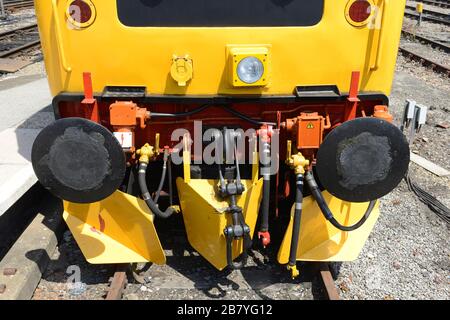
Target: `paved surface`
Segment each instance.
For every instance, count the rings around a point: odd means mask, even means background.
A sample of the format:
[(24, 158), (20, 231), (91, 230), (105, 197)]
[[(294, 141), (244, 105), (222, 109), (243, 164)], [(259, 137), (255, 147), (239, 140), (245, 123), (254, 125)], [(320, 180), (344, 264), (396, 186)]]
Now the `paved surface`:
[(0, 82), (0, 111), (2, 115), (0, 119), (0, 143), (1, 147), (0, 156), (0, 216), (4, 214), (8, 208), (18, 200), (37, 180), (33, 172), (30, 161), (31, 153), (31, 148), (35, 138), (42, 128), (43, 128), (54, 119), (50, 105), (51, 103), (51, 98), (46, 78), (35, 80), (35, 77), (28, 78), (17, 78)]
[[(63, 208), (62, 201), (48, 194), (43, 199), (39, 207), (37, 215), (7, 254), (0, 262), (0, 285), (4, 286), (6, 290), (0, 294), (0, 300), (30, 300), (50, 259), (54, 252), (64, 227), (62, 216)], [(13, 271), (5, 274), (8, 269)]]

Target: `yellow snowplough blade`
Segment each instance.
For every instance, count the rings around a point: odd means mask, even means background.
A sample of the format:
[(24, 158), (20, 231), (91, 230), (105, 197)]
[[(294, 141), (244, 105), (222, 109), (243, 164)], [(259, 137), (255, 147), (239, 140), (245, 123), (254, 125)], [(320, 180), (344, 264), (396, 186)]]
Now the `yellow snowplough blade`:
[(68, 226), (87, 261), (92, 264), (144, 263), (151, 262), (163, 265), (166, 261), (165, 255), (160, 243), (153, 221), (153, 215), (143, 200), (121, 192), (117, 191), (106, 199), (99, 202), (88, 204), (80, 204), (64, 202), (64, 218)]
[[(215, 180), (209, 180), (193, 179), (187, 182), (181, 178), (177, 178), (177, 184), (183, 217), (189, 242), (199, 253), (215, 267), (219, 270), (223, 270), (227, 265), (226, 252), (226, 239), (224, 233), (226, 226), (232, 224), (231, 215), (225, 212), (229, 205), (228, 201), (223, 201), (217, 198), (215, 190), (217, 183)], [(246, 224), (250, 227), (252, 238), (258, 215), (259, 207), (262, 195), (262, 188), (263, 180), (253, 180), (241, 180), (245, 187), (245, 191), (242, 195), (238, 197), (237, 205), (242, 208)], [(241, 239), (238, 245), (233, 245), (233, 260), (243, 253), (242, 243)]]
[[(354, 231), (348, 232), (340, 231), (325, 219), (313, 197), (309, 196), (304, 199), (298, 248), (297, 253), (297, 260), (302, 261), (353, 261), (357, 258), (376, 222), (380, 214), (379, 207), (379, 203), (377, 203), (370, 216), (363, 226)], [(327, 192), (322, 192), (327, 203), (334, 215), (337, 221), (346, 226), (353, 225), (359, 221), (366, 211), (368, 207), (369, 203), (352, 203), (343, 201), (333, 196)], [(295, 206), (293, 206), (291, 212), (291, 219), (278, 254), (278, 260), (280, 264), (288, 264), (292, 235), (293, 219)]]

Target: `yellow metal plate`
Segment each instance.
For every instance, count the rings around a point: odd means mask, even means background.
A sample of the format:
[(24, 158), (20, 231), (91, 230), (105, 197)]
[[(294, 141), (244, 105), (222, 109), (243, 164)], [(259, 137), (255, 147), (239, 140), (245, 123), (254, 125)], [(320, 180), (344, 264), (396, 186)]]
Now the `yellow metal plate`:
[[(182, 211), (189, 242), (199, 253), (215, 267), (219, 270), (223, 269), (227, 266), (226, 255), (226, 239), (223, 232), (226, 226), (232, 223), (230, 215), (224, 212), (229, 205), (226, 201), (222, 201), (216, 197), (215, 187), (218, 181), (210, 180), (191, 179), (188, 184), (181, 178), (177, 178), (177, 184)], [(259, 179), (254, 184), (252, 180), (243, 180), (242, 182), (245, 186), (245, 192), (238, 199), (237, 205), (242, 207), (245, 220), (251, 230), (251, 237), (253, 235), (257, 219), (262, 192), (263, 179)], [(237, 244), (233, 242), (233, 258), (237, 258), (242, 252), (242, 240)]]
[(93, 264), (105, 264), (151, 262), (158, 264), (164, 264), (166, 259), (153, 223), (153, 216), (146, 205), (144, 201), (116, 190), (113, 195), (102, 201), (90, 204), (80, 204), (64, 202), (64, 218), (68, 226), (87, 261)]
[[(175, 94), (192, 95), (240, 95), (244, 94), (265, 95), (291, 95), (295, 87), (301, 85), (335, 84), (344, 92), (350, 88), (351, 71), (361, 71), (361, 91), (381, 91), (388, 96), (391, 90), (406, 0), (378, 0), (373, 2), (378, 6), (386, 3), (385, 9), (376, 11), (378, 16), (384, 15), (379, 24), (356, 27), (348, 23), (345, 14), (348, 0), (338, 0), (324, 1), (323, 19), (316, 25), (308, 27), (235, 27), (220, 28), (194, 27), (175, 28), (165, 27), (128, 27), (121, 24), (118, 18), (116, 1), (95, 1), (97, 15), (94, 24), (81, 30), (75, 30), (67, 23), (66, 10), (66, 1), (56, 1), (55, 17), (52, 12), (51, 1), (35, 0), (35, 6), (48, 77), (52, 94), (56, 95), (62, 91), (71, 92), (83, 92), (82, 72), (92, 72), (94, 91), (102, 92), (105, 86), (146, 86), (149, 93), (171, 95)], [(259, 44), (271, 45), (271, 66), (270, 85), (265, 87), (234, 87), (229, 80), (229, 60), (227, 56), (227, 45), (253, 46)], [(195, 78), (185, 87), (181, 87), (169, 76), (173, 54), (182, 55), (188, 54), (193, 60)], [(63, 62), (67, 63), (67, 73), (63, 67)], [(59, 20), (59, 31), (54, 21)]]
[[(351, 232), (344, 232), (337, 229), (325, 219), (317, 204), (311, 196), (304, 198), (298, 250), (297, 251), (297, 260), (304, 261), (353, 261), (357, 258), (376, 222), (379, 216), (379, 204), (378, 202), (369, 218), (361, 228)], [(323, 192), (324, 197), (335, 217), (342, 224), (348, 226), (357, 223), (361, 218), (368, 207), (368, 203), (353, 203), (345, 202), (334, 197), (327, 192)], [(292, 233), (294, 210), (294, 205), (291, 211), (291, 219), (278, 254), (278, 260), (280, 264), (287, 264), (289, 259), (289, 255)]]

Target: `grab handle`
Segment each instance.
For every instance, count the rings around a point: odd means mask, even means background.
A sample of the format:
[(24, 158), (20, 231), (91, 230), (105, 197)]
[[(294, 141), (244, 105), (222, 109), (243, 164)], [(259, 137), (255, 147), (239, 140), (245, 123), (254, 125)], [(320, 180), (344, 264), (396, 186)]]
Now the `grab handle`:
[(382, 39), (385, 32), (383, 27), (386, 20), (386, 8), (389, 4), (389, 0), (381, 0), (378, 2), (382, 5), (379, 6), (380, 10), (378, 14), (382, 13), (381, 14), (381, 20), (379, 28), (377, 28), (378, 16), (375, 21), (374, 31), (375, 33), (373, 40), (374, 45), (376, 49), (372, 51), (370, 67), (370, 70), (377, 70), (380, 64), (381, 58), (381, 52), (383, 48), (383, 43)]
[(66, 72), (71, 73), (72, 69), (67, 63), (65, 54), (64, 50), (63, 41), (60, 22), (58, 17), (58, 13), (57, 0), (52, 0), (52, 10), (54, 18), (55, 24), (55, 29), (57, 41), (57, 45), (59, 53), (59, 56), (63, 67)]

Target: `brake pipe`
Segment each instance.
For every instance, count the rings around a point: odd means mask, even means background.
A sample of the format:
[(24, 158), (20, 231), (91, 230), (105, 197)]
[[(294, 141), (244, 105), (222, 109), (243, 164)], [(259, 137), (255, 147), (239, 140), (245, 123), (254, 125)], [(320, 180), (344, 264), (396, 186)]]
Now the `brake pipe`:
[(167, 219), (178, 211), (172, 207), (168, 207), (164, 212), (159, 209), (157, 205), (152, 199), (147, 186), (146, 179), (146, 175), (148, 164), (143, 162), (139, 164), (138, 176), (139, 186), (140, 187), (143, 199), (146, 203), (149, 208), (154, 214), (160, 218)]
[(348, 232), (353, 231), (361, 227), (367, 220), (370, 216), (377, 202), (376, 200), (370, 202), (368, 207), (365, 213), (361, 219), (357, 223), (352, 226), (344, 226), (337, 221), (328, 206), (319, 188), (312, 172), (308, 171), (305, 177), (308, 185), (311, 191), (313, 197), (317, 203), (320, 209), (324, 216), (333, 226), (342, 231)]
[(165, 148), (164, 151), (163, 166), (160, 183), (159, 184), (154, 200), (154, 201), (157, 205), (163, 186), (166, 179), (167, 169), (168, 160), (170, 155), (169, 154), (169, 148)]
[(263, 196), (261, 204), (261, 212), (262, 216), (261, 221), (260, 230), (258, 233), (258, 238), (260, 239), (263, 246), (265, 248), (270, 244), (271, 240), (269, 229), (269, 219), (270, 199), (271, 179), (270, 168), (271, 148), (271, 144), (272, 127), (268, 126), (263, 126), (258, 132), (259, 137), (262, 141), (261, 153), (264, 160), (262, 164), (261, 173), (262, 178), (263, 176)]
[(295, 278), (300, 274), (296, 267), (297, 255), (301, 223), (302, 208), (303, 202), (303, 192), (304, 178), (303, 174), (296, 174), (296, 189), (295, 206), (294, 217), (291, 242), (289, 259), (288, 268), (292, 273), (292, 278)]
[(139, 185), (142, 195), (143, 199), (146, 203), (150, 210), (157, 216), (164, 219), (168, 218), (178, 211), (177, 209), (171, 206), (167, 208), (164, 212), (159, 209), (157, 205), (153, 200), (148, 190), (146, 179), (148, 164), (152, 158), (153, 160), (157, 154), (155, 151), (155, 147), (151, 146), (147, 143), (140, 149), (135, 152), (140, 156), (139, 160), (138, 177), (138, 181)]
[(292, 141), (288, 140), (287, 143), (287, 155), (286, 164), (294, 170), (296, 178), (296, 193), (294, 217), (290, 251), (289, 262), (286, 268), (291, 271), (291, 275), (293, 279), (299, 276), (299, 272), (296, 265), (298, 245), (299, 239), (301, 218), (303, 201), (303, 190), (305, 169), (308, 169), (310, 166), (310, 161), (303, 156), (301, 152), (299, 152), (296, 154), (292, 154)]
[(152, 118), (169, 118), (186, 117), (191, 116), (204, 111), (209, 108), (213, 107), (217, 107), (222, 109), (226, 111), (243, 120), (258, 126), (263, 125), (270, 125), (274, 126), (277, 124), (272, 122), (259, 121), (251, 118), (247, 116), (227, 105), (215, 105), (205, 104), (193, 110), (187, 112), (175, 113), (167, 113), (149, 112), (148, 116)]

